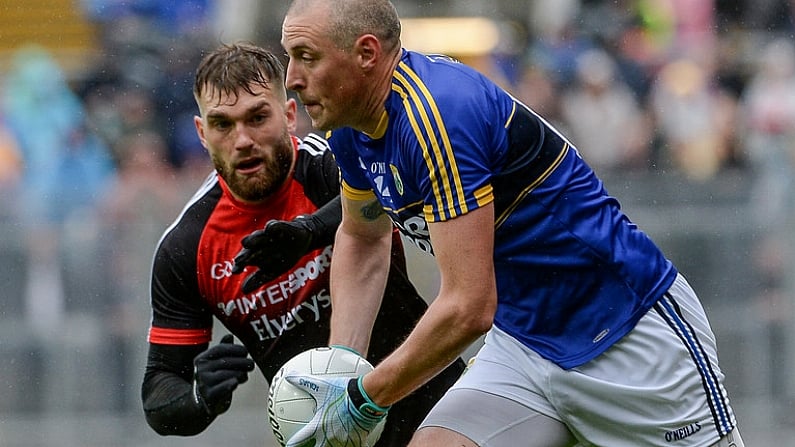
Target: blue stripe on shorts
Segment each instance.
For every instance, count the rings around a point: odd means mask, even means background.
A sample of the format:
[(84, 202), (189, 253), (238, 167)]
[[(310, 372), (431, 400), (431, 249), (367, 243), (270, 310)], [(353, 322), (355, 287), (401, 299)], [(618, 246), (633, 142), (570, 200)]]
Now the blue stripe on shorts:
[(728, 434), (734, 428), (728, 413), (728, 405), (724, 396), (721, 392), (719, 382), (712, 365), (692, 326), (686, 321), (679, 306), (670, 294), (666, 293), (664, 297), (655, 304), (654, 308), (666, 321), (679, 337), (690, 354), (700, 375), (706, 394), (713, 418), (721, 436)]

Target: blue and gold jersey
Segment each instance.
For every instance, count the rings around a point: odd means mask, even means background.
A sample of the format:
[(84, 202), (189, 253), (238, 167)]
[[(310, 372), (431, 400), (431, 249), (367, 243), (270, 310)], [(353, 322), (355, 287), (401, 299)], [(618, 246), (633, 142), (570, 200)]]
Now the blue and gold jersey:
[(450, 220), (493, 202), (495, 209), (495, 264), (499, 302), (494, 324), (561, 367), (572, 368), (594, 358), (632, 329), (641, 316), (663, 295), (676, 276), (676, 270), (652, 241), (622, 213), (618, 202), (607, 194), (602, 184), (578, 154), (576, 149), (547, 122), (478, 72), (446, 57), (404, 51), (392, 80), (392, 88), (380, 126), (372, 136), (347, 128), (333, 131), (329, 140), (343, 176), (343, 194), (359, 199), (375, 194), (395, 224), (421, 249), (433, 253), (426, 223)]

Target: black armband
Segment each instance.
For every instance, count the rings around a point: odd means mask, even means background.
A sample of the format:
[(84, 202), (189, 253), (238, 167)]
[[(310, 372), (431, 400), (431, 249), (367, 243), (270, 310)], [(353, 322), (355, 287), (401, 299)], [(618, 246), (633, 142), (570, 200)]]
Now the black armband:
[(374, 403), (367, 395), (361, 384), (362, 376), (351, 379), (348, 383), (347, 389), (349, 397), (355, 408), (358, 409), (361, 414), (374, 419), (381, 419), (386, 415), (390, 407), (382, 407)]

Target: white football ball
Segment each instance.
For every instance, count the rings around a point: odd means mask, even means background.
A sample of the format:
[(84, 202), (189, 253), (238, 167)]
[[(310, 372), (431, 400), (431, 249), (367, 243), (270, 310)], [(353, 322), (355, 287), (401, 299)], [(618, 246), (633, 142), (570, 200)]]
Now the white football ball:
[[(278, 442), (284, 447), (287, 441), (291, 437), (313, 418), (317, 406), (315, 400), (310, 394), (284, 380), (284, 375), (292, 371), (320, 376), (341, 377), (353, 377), (362, 375), (373, 370), (373, 366), (365, 359), (348, 350), (332, 347), (320, 347), (305, 351), (288, 360), (274, 376), (270, 382), (268, 398), (268, 415), (269, 423)], [(368, 437), (368, 445), (372, 447), (382, 434), (386, 418), (375, 427)]]

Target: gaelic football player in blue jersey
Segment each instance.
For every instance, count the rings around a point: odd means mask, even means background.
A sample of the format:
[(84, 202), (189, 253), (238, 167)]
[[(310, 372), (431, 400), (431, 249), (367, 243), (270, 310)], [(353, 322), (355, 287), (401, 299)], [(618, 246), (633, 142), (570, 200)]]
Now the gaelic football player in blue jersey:
[(420, 54), (401, 48), (399, 17), (388, 0), (294, 0), (283, 22), (282, 43), (289, 57), (285, 85), (297, 93), (316, 128), (330, 131), (328, 139), (342, 173), (342, 222), (337, 233), (331, 269), (332, 324), (329, 343), (361, 350), (367, 346), (387, 275), (392, 225), (437, 259), (441, 277), (440, 292), (406, 340), (372, 372), (358, 378), (325, 380), (308, 375), (291, 374), (290, 381), (312, 392), (320, 404), (315, 417), (288, 445), (356, 445), (392, 406), (441, 371), (485, 332), (485, 343), (469, 369), (431, 411), (412, 440), (410, 446), (683, 446), (743, 446), (718, 363), (715, 339), (698, 297), (667, 257), (624, 213), (568, 140), (541, 117), (475, 70), (445, 57)]

